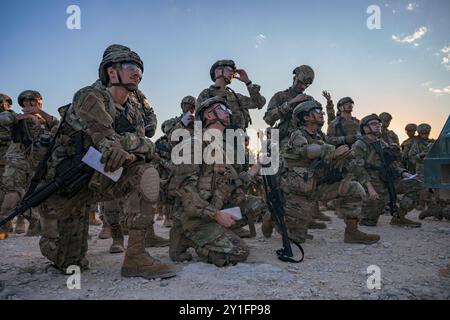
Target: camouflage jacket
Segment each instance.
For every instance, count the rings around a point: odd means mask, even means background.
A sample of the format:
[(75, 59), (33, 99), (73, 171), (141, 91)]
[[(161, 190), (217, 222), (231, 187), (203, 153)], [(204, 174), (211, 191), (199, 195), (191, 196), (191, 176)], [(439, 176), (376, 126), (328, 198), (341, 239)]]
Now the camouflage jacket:
[(434, 139), (424, 139), (421, 137), (416, 137), (408, 153), (409, 159), (414, 166), (415, 164), (415, 169), (417, 174), (422, 178), (423, 178), (424, 170), (423, 165), (424, 161), (424, 157), (419, 156), (423, 152), (427, 153), (428, 152), (435, 141)]
[[(286, 110), (286, 106), (290, 100), (303, 93), (301, 91), (293, 87), (291, 87), (283, 91), (277, 92), (270, 100), (266, 111), (263, 120), (270, 126), (274, 126), (277, 121), (279, 121), (277, 127), (279, 130), (279, 140), (281, 141), (281, 145), (285, 144), (290, 134), (295, 130), (295, 126), (292, 122), (292, 114), (293, 110), (298, 103), (290, 105)], [(307, 95), (309, 99), (313, 99), (313, 97)]]
[(339, 115), (329, 124), (327, 131), (327, 142), (336, 146), (338, 146), (346, 144), (345, 139), (346, 136), (357, 136), (360, 134), (359, 129), (360, 122), (357, 118), (353, 117), (349, 120), (345, 119)]
[(235, 93), (231, 88), (222, 89), (214, 84), (200, 93), (197, 100), (197, 104), (196, 109), (204, 101), (210, 98), (217, 96), (223, 97), (227, 102), (232, 111), (231, 120), (231, 125), (236, 128), (240, 128), (244, 130), (252, 123), (249, 111), (249, 109), (260, 109), (266, 104), (266, 100), (260, 93), (260, 86), (255, 84), (251, 84), (247, 87), (250, 97), (248, 97), (239, 93)]
[(394, 131), (388, 129), (386, 130), (382, 129), (382, 139), (389, 145), (395, 144), (400, 147), (400, 144), (399, 139), (397, 135)]
[[(364, 186), (369, 182), (373, 183), (382, 184), (379, 172), (376, 168), (382, 166), (382, 161), (375, 149), (374, 144), (367, 139), (367, 136), (363, 136), (352, 145), (351, 153), (352, 157), (349, 164), (349, 168), (360, 183)], [(406, 171), (405, 169), (399, 166), (397, 162), (392, 162), (391, 167), (394, 173), (394, 177), (392, 178), (400, 177), (402, 173)], [(381, 143), (381, 147), (384, 152), (390, 150), (389, 145), (380, 138), (379, 143)]]
[(331, 160), (334, 154), (335, 146), (326, 143), (326, 138), (323, 132), (319, 130), (317, 133), (313, 134), (309, 132), (306, 128), (302, 126), (291, 133), (287, 144), (281, 147), (281, 156), (283, 157), (285, 164), (288, 168), (299, 167), (309, 167), (313, 160), (309, 159), (307, 156), (307, 146), (311, 144), (316, 144), (321, 146), (321, 149), (319, 158), (326, 160)]
[(12, 138), (12, 128), (16, 121), (16, 114), (14, 111), (10, 110), (11, 111), (4, 111), (0, 113), (0, 157), (3, 158), (10, 143)]
[[(248, 181), (246, 172), (237, 173), (236, 169), (230, 164), (217, 164), (213, 163), (208, 165), (206, 161), (202, 161), (202, 164), (184, 164), (176, 165), (169, 183), (169, 195), (177, 200), (179, 204), (183, 209), (175, 219), (179, 220), (182, 226), (185, 231), (192, 231), (199, 228), (203, 225), (211, 222), (215, 222), (215, 216), (216, 210), (220, 210), (231, 206), (240, 201), (236, 200), (245, 196), (242, 190), (242, 186)], [(180, 144), (185, 144), (193, 150), (195, 138), (188, 141), (184, 141)], [(221, 152), (225, 158), (225, 148), (216, 147), (215, 152)], [(214, 142), (209, 144), (203, 143), (203, 149), (214, 146)], [(190, 163), (194, 163), (193, 155)], [(214, 233), (210, 236), (214, 237)]]
[(188, 130), (191, 136), (192, 137), (193, 137), (194, 131), (194, 126), (193, 122), (191, 123), (187, 126), (184, 125), (182, 121), (183, 115), (180, 115), (180, 116), (172, 118), (163, 122), (161, 128), (163, 132), (168, 138), (172, 145), (179, 143), (179, 141), (172, 141), (172, 135), (175, 130), (179, 129), (183, 129)]
[(75, 93), (72, 103), (68, 109), (60, 111), (65, 118), (65, 122), (62, 126), (56, 141), (56, 146), (52, 156), (52, 167), (56, 166), (60, 161), (76, 154), (75, 146), (72, 138), (75, 133), (80, 132), (84, 133), (84, 147), (93, 146), (102, 153), (108, 149), (114, 147), (121, 148), (128, 152), (133, 154), (142, 159), (150, 159), (154, 150), (154, 146), (150, 139), (145, 136), (145, 124), (142, 114), (142, 106), (138, 109), (136, 104), (132, 103), (130, 98), (122, 105), (115, 103), (109, 91), (104, 88), (96, 86), (88, 86)]

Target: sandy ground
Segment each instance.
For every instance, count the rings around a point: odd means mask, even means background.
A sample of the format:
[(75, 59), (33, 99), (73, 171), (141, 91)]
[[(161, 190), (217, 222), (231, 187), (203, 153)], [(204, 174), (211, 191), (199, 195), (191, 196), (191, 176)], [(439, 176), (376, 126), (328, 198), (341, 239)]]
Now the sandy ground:
[[(98, 240), (99, 227), (90, 227), (89, 253), (90, 270), (81, 274), (81, 289), (67, 289), (68, 276), (56, 271), (46, 259), (40, 254), (37, 237), (31, 238), (13, 234), (5, 241), (0, 241), (0, 299), (291, 299), (450, 299), (450, 278), (445, 268), (450, 264), (450, 221), (424, 220), (421, 229), (411, 229), (389, 226), (389, 216), (382, 216), (376, 228), (361, 228), (366, 231), (380, 234), (383, 239), (376, 245), (350, 245), (343, 242), (344, 223), (331, 212), (326, 212), (332, 219), (326, 230), (310, 230), (315, 237), (304, 245), (306, 254), (305, 261), (299, 264), (288, 264), (277, 260), (274, 251), (282, 246), (279, 234), (266, 240), (257, 225), (258, 237), (247, 241), (251, 250), (248, 261), (232, 267), (220, 268), (199, 261), (197, 257), (191, 262), (177, 264), (180, 270), (177, 276), (171, 279), (150, 281), (140, 278), (122, 278), (119, 273), (124, 254), (110, 255), (108, 251), (111, 240)], [(381, 274), (381, 289), (368, 289), (367, 284), (368, 277), (367, 268), (372, 265), (379, 266)], [(151, 254), (162, 261), (169, 261), (167, 248), (148, 249)], [(158, 220), (155, 232), (168, 238), (168, 231)], [(417, 212), (413, 212), (410, 217), (417, 220)]]

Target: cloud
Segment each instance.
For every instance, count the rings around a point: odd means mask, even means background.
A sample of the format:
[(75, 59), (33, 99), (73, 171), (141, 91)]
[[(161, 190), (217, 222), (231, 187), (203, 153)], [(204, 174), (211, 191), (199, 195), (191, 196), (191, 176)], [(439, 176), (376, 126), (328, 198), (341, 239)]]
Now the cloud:
[(446, 68), (446, 69), (450, 71), (450, 54), (449, 52), (445, 58), (444, 56), (441, 62), (441, 64), (443, 64)]
[(431, 81), (426, 81), (428, 82), (421, 83), (420, 86), (423, 87), (430, 87), (431, 85)]
[(429, 91), (431, 92), (438, 95), (442, 95), (449, 94), (450, 96), (450, 85), (446, 86), (448, 87), (440, 88), (431, 88), (430, 86)]
[(255, 37), (256, 45), (255, 43), (255, 48), (258, 48), (266, 41), (267, 37), (263, 34), (259, 34)]
[(409, 11), (412, 11), (419, 7), (420, 6), (416, 3), (408, 3), (407, 7), (405, 8)]
[(450, 43), (449, 45), (445, 47), (440, 50), (442, 53), (449, 53), (450, 51)]
[(419, 45), (419, 44), (415, 42), (423, 37), (424, 37), (428, 30), (426, 26), (422, 26), (413, 33), (414, 34), (408, 35), (403, 37), (395, 35), (392, 35), (392, 39), (397, 42), (401, 43), (405, 43), (412, 44), (416, 47), (420, 46)]

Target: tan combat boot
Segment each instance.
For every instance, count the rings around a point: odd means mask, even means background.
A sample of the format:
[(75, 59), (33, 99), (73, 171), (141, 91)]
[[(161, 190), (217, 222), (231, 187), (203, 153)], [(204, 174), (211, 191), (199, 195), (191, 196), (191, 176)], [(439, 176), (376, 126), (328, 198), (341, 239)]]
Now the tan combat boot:
[(34, 218), (31, 218), (27, 232), (25, 235), (30, 237), (37, 236), (41, 235), (41, 228), (39, 219), (32, 217)]
[(380, 240), (380, 236), (378, 235), (371, 234), (367, 234), (357, 229), (358, 222), (358, 218), (347, 218), (345, 219), (346, 227), (344, 235), (344, 242), (347, 243), (370, 244), (374, 244)]
[(102, 228), (98, 236), (99, 239), (107, 239), (111, 238), (111, 227), (108, 223), (104, 222), (102, 226)]
[(398, 215), (394, 215), (391, 219), (390, 224), (392, 225), (408, 227), (412, 228), (416, 228), (421, 227), (421, 223), (419, 222), (417, 222), (407, 219), (404, 214), (400, 214)]
[(97, 226), (102, 224), (102, 221), (98, 220), (96, 217), (96, 211), (90, 211), (89, 214), (89, 225), (93, 225)]
[(273, 222), (272, 222), (270, 213), (268, 212), (266, 212), (263, 217), (262, 225), (261, 226), (261, 230), (265, 238), (270, 238), (273, 232), (274, 226)]
[(308, 229), (326, 229), (326, 224), (324, 223), (318, 222), (313, 219), (314, 220), (311, 220), (308, 224)]
[(113, 242), (110, 248), (109, 252), (112, 254), (117, 253), (121, 253), (125, 251), (124, 246), (124, 237), (121, 228), (120, 224), (115, 225), (111, 226), (111, 234)]
[(155, 234), (154, 227), (153, 223), (147, 230), (147, 232), (145, 238), (145, 247), (161, 247), (168, 246), (169, 244), (169, 240), (161, 237)]
[(193, 243), (183, 235), (181, 228), (177, 227), (173, 227), (170, 231), (169, 255), (172, 261), (178, 262), (189, 261), (192, 259), (192, 255), (186, 250), (193, 246)]
[(175, 265), (167, 263), (168, 264), (163, 263), (149, 255), (145, 250), (144, 243), (146, 230), (129, 229), (129, 235), (128, 246), (126, 250), (125, 257), (121, 271), (122, 277), (142, 277), (146, 279), (169, 278), (176, 275), (176, 269)]
[(26, 229), (26, 226), (25, 219), (22, 215), (21, 215), (17, 216), (17, 217), (15, 229), (15, 233), (17, 234), (21, 234), (25, 233)]
[(329, 217), (326, 215), (321, 211), (320, 210), (318, 206), (314, 211), (312, 217), (314, 219), (321, 221), (331, 221), (330, 217)]

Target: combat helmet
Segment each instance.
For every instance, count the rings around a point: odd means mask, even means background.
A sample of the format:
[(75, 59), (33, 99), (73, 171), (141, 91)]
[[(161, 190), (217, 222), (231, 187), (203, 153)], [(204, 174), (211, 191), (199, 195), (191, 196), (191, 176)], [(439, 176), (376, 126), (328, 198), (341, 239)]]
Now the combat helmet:
[(211, 66), (210, 73), (210, 77), (213, 82), (216, 81), (215, 74), (215, 70), (219, 67), (231, 67), (235, 72), (236, 70), (236, 66), (234, 61), (232, 60), (218, 60)]
[(196, 98), (192, 96), (187, 96), (182, 99), (180, 105), (182, 109), (183, 107), (183, 105), (186, 104), (190, 104), (195, 106), (196, 104)]
[(26, 90), (22, 92), (21, 92), (18, 97), (18, 103), (22, 108), (23, 106), (23, 100), (28, 99), (30, 100), (35, 99), (37, 100), (42, 98), (41, 94), (37, 91), (33, 90)]
[(4, 103), (5, 102), (6, 102), (10, 105), (14, 104), (13, 103), (12, 99), (8, 95), (0, 93), (0, 105)]
[(383, 112), (379, 114), (379, 119), (383, 122), (392, 120), (392, 115), (390, 113), (386, 112)]
[(430, 133), (431, 129), (431, 126), (430, 125), (426, 123), (422, 123), (417, 126), (417, 132), (420, 134), (426, 134)]
[[(109, 78), (106, 71), (108, 67), (117, 64), (121, 63), (130, 62), (134, 63), (139, 66), (142, 72), (144, 72), (144, 66), (143, 62), (137, 53), (133, 52), (130, 48), (122, 45), (114, 44), (106, 48), (104, 53), (103, 58), (99, 66), (99, 77), (103, 85), (107, 85), (109, 81)], [(128, 89), (136, 90), (135, 85), (123, 84), (121, 80), (119, 76), (120, 84)]]
[(206, 109), (212, 105), (218, 103), (222, 104), (227, 108), (229, 113), (231, 114), (231, 111), (225, 99), (221, 97), (217, 96), (210, 98), (202, 102), (195, 112), (195, 120), (199, 121), (203, 121), (203, 114), (205, 110)]
[(354, 100), (353, 102), (352, 98), (348, 97), (343, 97), (345, 98), (342, 98), (338, 101), (337, 106), (338, 108), (343, 105), (347, 103), (353, 103), (354, 105)]
[(363, 128), (365, 126), (367, 126), (370, 121), (376, 120), (380, 122), (381, 124), (381, 120), (380, 117), (376, 114), (373, 113), (373, 114), (368, 115), (362, 118), (360, 124), (360, 130), (361, 134), (365, 135)]
[(413, 123), (410, 123), (405, 126), (405, 131), (417, 131), (417, 125)]
[(308, 86), (312, 84), (315, 76), (314, 71), (310, 66), (306, 65), (302, 65), (297, 67), (293, 70), (294, 78), (294, 80), (297, 80), (304, 84)]
[(293, 122), (297, 124), (299, 123), (303, 123), (304, 121), (303, 117), (309, 114), (311, 110), (315, 109), (319, 109), (322, 110), (322, 106), (318, 101), (314, 100), (309, 100), (301, 103), (296, 106), (293, 111), (292, 116)]

